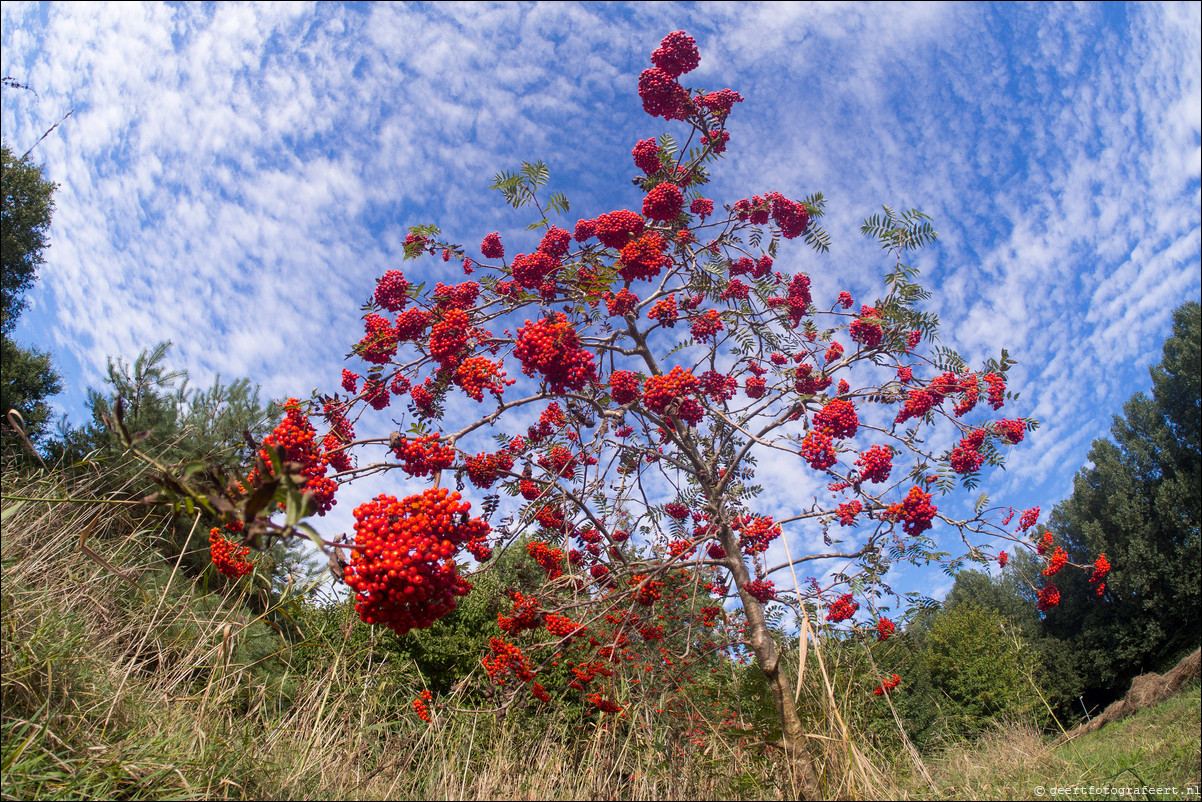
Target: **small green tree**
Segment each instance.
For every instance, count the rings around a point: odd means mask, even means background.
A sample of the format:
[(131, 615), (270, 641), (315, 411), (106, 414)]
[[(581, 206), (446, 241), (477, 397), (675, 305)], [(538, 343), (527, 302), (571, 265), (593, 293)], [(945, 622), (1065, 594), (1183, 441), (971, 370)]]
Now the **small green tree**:
[(225, 384), (219, 374), (207, 390), (190, 388), (187, 371), (169, 369), (165, 364), (173, 342), (165, 340), (144, 351), (131, 363), (109, 357), (104, 392), (89, 388), (87, 405), (93, 419), (79, 430), (65, 430), (56, 449), (65, 457), (78, 459), (92, 451), (110, 455), (124, 450), (116, 433), (107, 425), (114, 415), (118, 397), (123, 403), (123, 421), (130, 431), (141, 434), (139, 447), (166, 462), (203, 461), (228, 469), (245, 463), (252, 453), (243, 432), (260, 438), (278, 417), (278, 409), (260, 402), (259, 388), (244, 378)]
[(1038, 656), (1023, 640), (1016, 630), (1000, 613), (971, 604), (961, 604), (946, 610), (935, 618), (926, 636), (923, 659), (937, 696), (944, 699), (943, 718), (953, 734), (968, 735), (1009, 718), (1030, 716), (1040, 704), (1032, 686), (1032, 679), (1040, 670)]
[[(61, 424), (58, 438), (49, 444), (50, 455), (66, 466), (86, 460), (111, 460), (115, 465), (112, 490), (137, 498), (156, 489), (153, 474), (144, 470), (144, 463), (121, 461), (125, 447), (111, 425), (120, 398), (125, 426), (137, 441), (137, 449), (164, 464), (181, 465), (200, 461), (225, 471), (246, 464), (251, 451), (245, 435), (260, 440), (280, 418), (277, 406), (260, 402), (259, 388), (244, 378), (226, 384), (219, 375), (208, 389), (190, 388), (186, 370), (171, 369), (166, 363), (173, 343), (165, 340), (139, 354), (132, 362), (109, 357), (104, 392), (89, 388), (87, 404), (93, 420), (77, 429)], [(193, 526), (192, 519), (181, 519), (162, 549), (172, 560), (183, 551), (182, 569), (195, 576), (209, 568), (208, 540), (210, 528), (221, 523), (202, 516), (201, 524)], [(298, 542), (277, 543), (267, 561), (261, 563), (276, 587), (313, 575), (305, 547)]]
[[(1040, 575), (1043, 565), (1039, 558), (1029, 552), (1020, 550), (1011, 557), (1004, 572), (994, 577), (975, 571), (961, 571), (944, 603), (944, 611), (967, 605), (997, 613), (1031, 650), (1037, 658), (1038, 670), (1033, 677), (1040, 693), (1064, 723), (1069, 724), (1081, 715), (1078, 698), (1083, 689), (1077, 667), (1079, 658), (1067, 644), (1046, 632), (1043, 620), (1036, 610), (1036, 593), (1030, 581)], [(1036, 690), (1027, 688), (1033, 695)]]

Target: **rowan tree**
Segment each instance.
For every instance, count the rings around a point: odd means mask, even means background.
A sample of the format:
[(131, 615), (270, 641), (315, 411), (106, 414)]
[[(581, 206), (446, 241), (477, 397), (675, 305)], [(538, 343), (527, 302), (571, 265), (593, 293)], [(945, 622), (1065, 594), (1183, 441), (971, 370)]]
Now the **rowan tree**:
[[(545, 193), (550, 173), (540, 162), (498, 176), (493, 186), (513, 208), (531, 210), (539, 242), (519, 253), (496, 231), (465, 247), (429, 224), (410, 228), (404, 247), (406, 260), (440, 260), (464, 280), (419, 287), (396, 268), (379, 277), (338, 393), (285, 402), (286, 419), (263, 443), (256, 466), (210, 498), (251, 544), (305, 533), (333, 555), (332, 568), (352, 588), (361, 620), (405, 634), (446, 616), (472, 588), (470, 577), (516, 547), (537, 571), (538, 587), (513, 588), (481, 666), (498, 689), (501, 707), (520, 697), (549, 700), (547, 682), (561, 680), (596, 712), (622, 715), (634, 680), (684, 694), (693, 670), (705, 660), (752, 659), (766, 677), (781, 724), (781, 740), (809, 796), (822, 793), (774, 631), (792, 615), (815, 626), (867, 627), (885, 636), (893, 624), (877, 614), (887, 571), (898, 562), (984, 563), (997, 557), (983, 536), (1025, 544), (1039, 513), (990, 506), (984, 496), (968, 516), (952, 516), (942, 498), (975, 483), (1035, 426), (1029, 418), (1005, 417), (1007, 353), (974, 368), (949, 349), (937, 346), (938, 320), (920, 308), (926, 298), (909, 255), (937, 238), (922, 212), (885, 209), (862, 226), (886, 253), (884, 286), (879, 296), (814, 298), (799, 242), (809, 246), (815, 270), (828, 247), (822, 194), (790, 195), (771, 187), (724, 204), (706, 195), (711, 170), (733, 143), (726, 123), (743, 98), (731, 89), (700, 91), (679, 83), (700, 61), (693, 38), (676, 31), (666, 36), (637, 83), (644, 110), (684, 130), (683, 147), (668, 132), (633, 145), (634, 207), (574, 219), (566, 196)], [(352, 497), (348, 486), (364, 476), (396, 473), (425, 487), (420, 492), (354, 500), (355, 534), (336, 543), (302, 519)], [(775, 519), (755, 482), (757, 465), (768, 455), (785, 457), (816, 479), (820, 491), (799, 511)], [(801, 584), (795, 572), (828, 558), (856, 568)], [(358, 436), (378, 412), (408, 420), (388, 436)], [(823, 532), (830, 547), (812, 554), (789, 551), (802, 531)], [(932, 538), (935, 525), (959, 533), (963, 555), (946, 554)], [(419, 715), (437, 718), (437, 700), (421, 699)], [(483, 499), (475, 512), (463, 494), (469, 483)], [(266, 519), (275, 501), (287, 512), (283, 524)], [(879, 677), (882, 695), (901, 678)], [(1040, 603), (1051, 604), (1054, 590), (1041, 589)]]

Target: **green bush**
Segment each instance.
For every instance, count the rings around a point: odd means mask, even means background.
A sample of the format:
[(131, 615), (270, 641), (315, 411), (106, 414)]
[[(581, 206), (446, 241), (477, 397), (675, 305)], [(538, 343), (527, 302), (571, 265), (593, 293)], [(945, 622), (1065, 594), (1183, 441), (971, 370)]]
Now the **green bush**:
[(1017, 633), (1013, 625), (997, 612), (970, 604), (956, 606), (936, 616), (926, 636), (922, 657), (949, 733), (955, 735), (969, 735), (1008, 720), (1029, 719), (1043, 708), (1037, 694), (1034, 679), (1041, 670), (1038, 655)]

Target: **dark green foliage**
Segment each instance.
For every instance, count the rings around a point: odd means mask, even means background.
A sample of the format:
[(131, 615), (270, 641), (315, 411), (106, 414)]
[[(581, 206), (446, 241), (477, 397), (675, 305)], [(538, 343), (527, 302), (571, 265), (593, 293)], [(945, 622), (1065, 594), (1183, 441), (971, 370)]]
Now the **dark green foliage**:
[(1087, 700), (1100, 705), (1124, 693), (1132, 677), (1149, 670), (1163, 670), (1182, 654), (1196, 648), (1202, 638), (1199, 615), (1199, 521), (1202, 516), (1202, 476), (1199, 472), (1199, 304), (1189, 302), (1174, 312), (1174, 335), (1165, 343), (1162, 363), (1152, 368), (1153, 398), (1137, 393), (1114, 420), (1110, 440), (1096, 440), (1088, 456), (1092, 466), (1077, 473), (1072, 496), (1054, 509), (1049, 527), (1077, 563), (1091, 563), (1104, 552), (1112, 566), (1104, 596), (1099, 600), (1083, 574), (1057, 576), (1062, 604), (1046, 615), (1046, 631), (1068, 643), (1081, 657), (1081, 674), (1091, 692)]
[[(0, 341), (0, 416), (6, 416), (9, 410), (16, 409), (24, 422), (24, 431), (31, 441), (36, 443), (46, 431), (50, 410), (45, 400), (61, 391), (60, 378), (52, 366), (49, 355), (36, 350), (22, 348), (4, 335)], [(0, 451), (6, 454), (27, 455), (18, 436), (4, 419), (0, 436)]]
[(0, 239), (2, 243), (2, 269), (0, 273), (0, 334), (8, 336), (25, 304), (24, 295), (37, 278), (37, 270), (44, 261), (43, 252), (48, 246), (48, 232), (54, 208), (53, 193), (57, 185), (43, 177), (41, 169), (25, 157), (17, 159), (5, 143), (0, 148), (0, 183), (2, 187), (2, 207), (0, 211)]
[[(16, 409), (24, 420), (24, 432), (34, 444), (45, 432), (50, 410), (44, 400), (58, 393), (61, 389), (58, 373), (54, 371), (48, 354), (19, 346), (9, 337), (25, 304), (25, 293), (37, 279), (37, 269), (44, 262), (43, 252), (48, 246), (48, 231), (54, 207), (53, 194), (56, 184), (43, 178), (41, 168), (31, 163), (26, 156), (18, 160), (4, 143), (0, 148), (0, 193), (3, 197), (0, 212), (0, 233), (2, 262), (0, 272), (0, 417), (6, 417), (10, 409)], [(0, 420), (0, 453), (29, 456), (19, 437), (11, 428), (7, 420)]]

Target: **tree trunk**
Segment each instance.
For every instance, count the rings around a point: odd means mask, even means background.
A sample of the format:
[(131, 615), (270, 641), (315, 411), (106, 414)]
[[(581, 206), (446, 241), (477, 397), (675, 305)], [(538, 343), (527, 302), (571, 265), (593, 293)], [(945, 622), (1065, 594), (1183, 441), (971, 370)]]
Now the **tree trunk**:
[(745, 585), (752, 579), (742, 559), (737, 538), (729, 528), (723, 525), (720, 537), (724, 548), (730, 556), (728, 566), (736, 583), (747, 621), (747, 637), (757, 664), (765, 674), (782, 727), (781, 747), (786, 755), (787, 762), (804, 799), (823, 799), (813, 759), (806, 743), (806, 735), (797, 712), (792, 684), (780, 666), (779, 655), (764, 615), (763, 605), (745, 590)]

